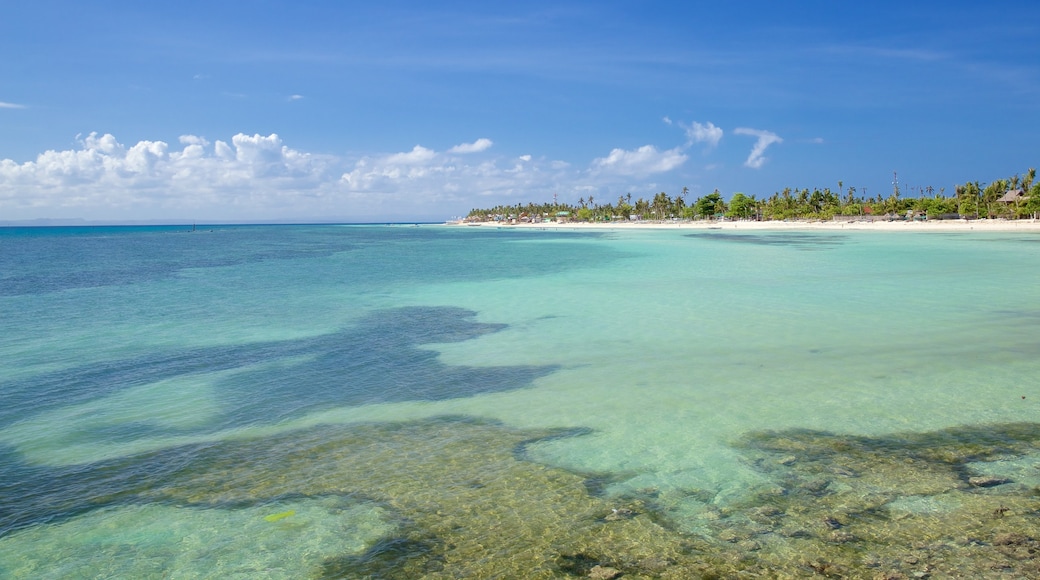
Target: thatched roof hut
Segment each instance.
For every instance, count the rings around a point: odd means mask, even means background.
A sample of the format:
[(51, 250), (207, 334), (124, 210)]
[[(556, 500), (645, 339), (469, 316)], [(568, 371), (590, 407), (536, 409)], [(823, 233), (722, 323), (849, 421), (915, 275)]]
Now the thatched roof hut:
[(999, 203), (1010, 204), (1017, 203), (1024, 200), (1028, 197), (1023, 189), (1013, 189), (1015, 190), (1010, 190), (997, 200)]

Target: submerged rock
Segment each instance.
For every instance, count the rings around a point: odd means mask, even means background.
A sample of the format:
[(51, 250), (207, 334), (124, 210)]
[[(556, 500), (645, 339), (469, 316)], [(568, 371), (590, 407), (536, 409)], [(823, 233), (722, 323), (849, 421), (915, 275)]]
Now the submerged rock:
[(836, 530), (842, 528), (843, 524), (837, 519), (833, 517), (829, 516), (823, 519), (824, 526), (832, 530)]
[(829, 479), (815, 479), (806, 482), (798, 487), (811, 494), (821, 494), (825, 492), (831, 483)]
[(621, 572), (615, 568), (599, 565), (595, 565), (589, 572), (588, 577), (593, 580), (611, 580), (619, 576)]
[(620, 508), (612, 508), (611, 513), (605, 516), (604, 520), (613, 522), (633, 518), (639, 513), (628, 507), (622, 507)]
[(1021, 545), (1025, 545), (1033, 541), (1031, 538), (1019, 533), (1001, 533), (996, 535), (993, 540), (993, 544), (999, 546)]
[(968, 483), (974, 487), (988, 488), (1010, 483), (1011, 479), (995, 476), (976, 476), (968, 478)]
[(828, 537), (828, 541), (838, 544), (846, 543), (854, 541), (855, 539), (854, 535), (844, 530), (835, 530), (830, 533)]
[(858, 477), (858, 473), (850, 468), (840, 465), (835, 465), (830, 468), (831, 473), (844, 477)]

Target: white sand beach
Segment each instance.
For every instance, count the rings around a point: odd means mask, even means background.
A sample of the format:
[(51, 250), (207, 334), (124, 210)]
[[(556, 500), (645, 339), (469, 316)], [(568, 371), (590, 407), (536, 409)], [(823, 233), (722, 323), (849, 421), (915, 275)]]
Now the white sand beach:
[(630, 229), (683, 229), (762, 230), (861, 230), (915, 232), (1040, 232), (1040, 220), (1031, 219), (1013, 220), (991, 219), (972, 220), (894, 221), (745, 221), (728, 220), (724, 221), (641, 221), (598, 223), (575, 222), (523, 223), (510, 224), (502, 222), (450, 222), (446, 225), (474, 227), (490, 227), (536, 229), (607, 230)]

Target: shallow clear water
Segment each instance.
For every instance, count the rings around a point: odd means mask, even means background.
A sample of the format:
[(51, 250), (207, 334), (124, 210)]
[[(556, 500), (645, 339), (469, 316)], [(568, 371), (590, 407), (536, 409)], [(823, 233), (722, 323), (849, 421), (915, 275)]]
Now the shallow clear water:
[[(1029, 234), (947, 234), (854, 232), (526, 231), (428, 226), (238, 226), (188, 232), (185, 228), (0, 228), (0, 574), (16, 577), (286, 577), (413, 576), (584, 575), (598, 562), (633, 576), (689, 573), (692, 561), (726, 570), (759, 567), (819, 573), (821, 565), (882, 570), (910, 522), (936, 530), (999, 503), (1001, 526), (1035, 525), (1040, 398), (1040, 236)], [(963, 572), (981, 558), (952, 536), (943, 563)], [(805, 533), (783, 534), (808, 506), (847, 514), (804, 517)], [(867, 524), (811, 528), (855, 512)], [(624, 558), (602, 555), (608, 526), (612, 551), (652, 551)], [(979, 473), (1009, 480), (990, 488), (967, 483)], [(902, 470), (916, 461), (911, 474), (893, 471), (873, 481), (869, 464)], [(802, 540), (821, 550), (814, 563)], [(848, 528), (857, 540), (831, 537)], [(757, 517), (767, 504), (782, 512)]]

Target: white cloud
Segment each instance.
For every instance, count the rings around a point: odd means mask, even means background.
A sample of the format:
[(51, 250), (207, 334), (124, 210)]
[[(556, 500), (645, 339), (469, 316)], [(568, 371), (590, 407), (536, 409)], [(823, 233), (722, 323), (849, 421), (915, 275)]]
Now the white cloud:
[(518, 166), (500, 169), (494, 161), (484, 161), (470, 165), (451, 154), (467, 154), (485, 151), (494, 143), (489, 139), (481, 138), (472, 143), (460, 144), (443, 153), (416, 144), (411, 151), (378, 155), (368, 155), (357, 161), (351, 169), (342, 173), (338, 183), (349, 191), (359, 193), (377, 193), (382, 196), (400, 195), (407, 191), (423, 191), (431, 200), (457, 197), (469, 188), (477, 191), (500, 188), (503, 184), (490, 184), (496, 179), (514, 178), (525, 170)]
[(282, 153), (281, 139), (275, 133), (268, 136), (237, 134), (231, 139), (236, 151), (236, 159), (241, 162), (253, 165), (261, 165), (276, 162)]
[(178, 138), (180, 143), (185, 146), (182, 152), (182, 157), (189, 159), (195, 159), (204, 157), (206, 148), (210, 145), (206, 139), (197, 136), (189, 135), (183, 135)]
[(664, 116), (662, 119), (662, 121), (666, 124), (670, 126), (674, 123), (673, 122), (668, 116)]
[(690, 126), (684, 126), (689, 144), (696, 142), (701, 143), (707, 143), (710, 149), (716, 147), (723, 136), (723, 130), (710, 122), (703, 124), (694, 121)]
[(646, 185), (632, 180), (673, 170), (687, 161), (681, 148), (660, 151), (651, 144), (631, 151), (619, 149), (584, 166), (533, 154), (493, 156), (462, 155), (462, 151), (487, 151), (491, 139), (479, 140), (441, 152), (418, 145), (409, 150), (347, 157), (307, 153), (291, 148), (276, 134), (238, 134), (221, 140), (182, 134), (172, 144), (157, 138), (124, 145), (112, 134), (92, 133), (77, 137), (78, 144), (65, 150), (46, 151), (26, 162), (0, 158), (0, 216), (5, 220), (48, 218), (75, 218), (109, 220), (196, 219), (212, 220), (337, 219), (397, 215), (407, 219), (417, 215), (450, 217), (476, 207), (550, 199), (554, 191), (564, 199), (600, 192), (633, 190)]
[(295, 101), (304, 99), (305, 97), (301, 95), (297, 94), (294, 94), (288, 97), (289, 102), (290, 101)]
[(227, 143), (218, 139), (214, 146), (214, 153), (216, 157), (222, 160), (229, 161), (235, 159), (235, 153)]
[(430, 149), (425, 148), (420, 145), (416, 145), (410, 152), (398, 153), (390, 155), (387, 159), (387, 164), (397, 164), (412, 165), (424, 163), (431, 160), (436, 156), (436, 152)]
[(186, 145), (199, 145), (204, 147), (209, 145), (207, 140), (201, 137), (192, 135), (183, 135), (179, 137), (179, 143)]
[(765, 162), (764, 152), (769, 146), (775, 143), (782, 143), (783, 139), (774, 133), (767, 131), (744, 128), (738, 128), (734, 130), (734, 134), (754, 136), (758, 138), (744, 165), (751, 168), (760, 168)]
[(0, 101), (0, 108), (19, 109), (23, 109), (27, 106), (18, 104)]
[(125, 161), (125, 169), (134, 173), (143, 174), (150, 174), (154, 172), (157, 164), (167, 159), (168, 146), (165, 142), (159, 141), (154, 142), (150, 141), (142, 141), (132, 147), (126, 152)]
[(659, 152), (653, 145), (646, 145), (632, 151), (614, 148), (607, 157), (595, 159), (592, 164), (594, 171), (602, 171), (619, 175), (634, 176), (642, 176), (669, 171), (683, 164), (688, 157), (677, 148)]
[(492, 140), (485, 138), (481, 138), (473, 143), (467, 144), (461, 144), (451, 148), (448, 152), (452, 153), (463, 154), (481, 152), (490, 148), (493, 144)]
[(234, 206), (267, 205), (268, 211), (281, 206), (288, 200), (276, 198), (286, 191), (290, 197), (301, 191), (319, 187), (323, 181), (331, 181), (324, 158), (301, 153), (283, 145), (277, 135), (234, 135), (230, 145), (218, 140), (211, 149), (205, 138), (189, 135), (179, 137), (182, 150), (172, 150), (166, 142), (143, 140), (127, 148), (112, 135), (91, 133), (79, 141), (80, 149), (42, 152), (35, 160), (19, 164), (9, 159), (0, 160), (0, 215), (14, 219), (33, 217), (80, 217), (110, 219), (151, 219), (169, 216), (171, 211), (194, 211), (201, 207), (225, 210)]

